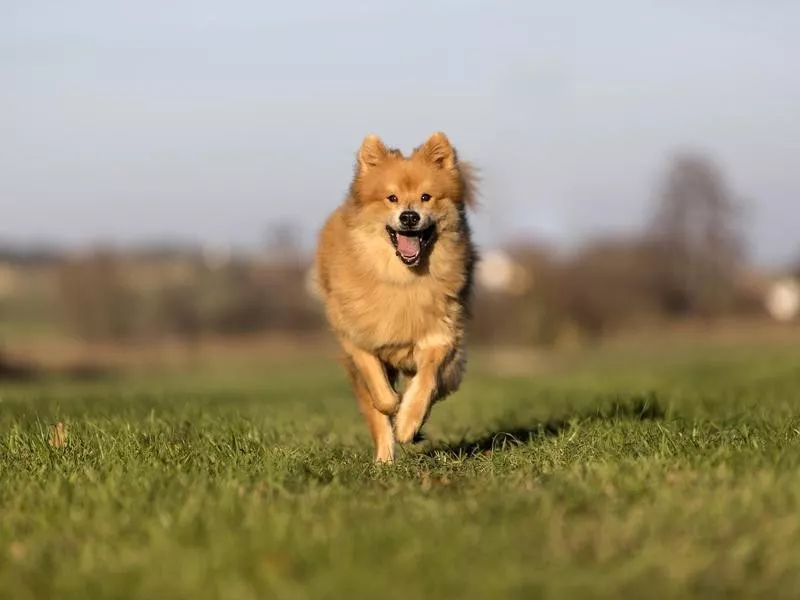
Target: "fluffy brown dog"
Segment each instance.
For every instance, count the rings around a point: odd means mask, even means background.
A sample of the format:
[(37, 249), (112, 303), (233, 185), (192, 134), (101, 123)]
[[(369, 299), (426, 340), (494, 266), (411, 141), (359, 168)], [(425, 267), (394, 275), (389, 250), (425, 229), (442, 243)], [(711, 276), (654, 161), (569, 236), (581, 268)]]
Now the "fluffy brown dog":
[[(411, 443), (427, 419), (432, 405), (459, 388), (465, 368), (464, 338), (469, 309), (476, 252), (472, 242), (466, 211), (474, 198), (472, 169), (460, 160), (445, 134), (436, 132), (407, 158), (395, 148), (387, 148), (376, 135), (366, 136), (358, 153), (356, 168), (349, 195), (327, 220), (320, 234), (315, 267), (327, 318), (345, 353), (345, 364), (353, 389), (371, 431), (377, 462), (393, 462), (395, 443)], [(400, 400), (399, 375), (407, 381)]]

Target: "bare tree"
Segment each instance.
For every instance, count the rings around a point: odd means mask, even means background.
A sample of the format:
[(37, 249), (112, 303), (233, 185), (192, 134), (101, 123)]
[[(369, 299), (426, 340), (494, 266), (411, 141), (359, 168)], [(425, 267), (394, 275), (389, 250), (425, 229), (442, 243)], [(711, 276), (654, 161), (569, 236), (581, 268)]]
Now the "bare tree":
[(739, 211), (742, 205), (729, 190), (719, 169), (710, 158), (696, 154), (683, 154), (676, 157), (668, 172), (650, 224), (649, 235), (656, 249), (664, 309), (673, 313), (691, 313), (710, 316), (728, 308), (735, 297), (736, 275), (744, 255), (745, 243), (738, 226)]
[(264, 249), (271, 262), (279, 264), (294, 264), (298, 262), (302, 253), (300, 245), (300, 232), (296, 223), (286, 220), (273, 224), (266, 233)]

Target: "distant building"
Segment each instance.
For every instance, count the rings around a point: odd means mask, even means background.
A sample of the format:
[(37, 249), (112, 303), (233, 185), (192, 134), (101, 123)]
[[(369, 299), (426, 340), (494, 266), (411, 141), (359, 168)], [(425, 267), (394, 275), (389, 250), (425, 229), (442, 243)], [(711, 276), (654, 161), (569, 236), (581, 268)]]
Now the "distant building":
[(501, 251), (493, 251), (485, 254), (477, 265), (476, 278), (478, 285), (490, 291), (514, 294), (520, 294), (529, 288), (530, 278), (526, 269), (520, 265), (506, 253)]
[(767, 289), (765, 301), (765, 306), (768, 312), (774, 319), (784, 322), (790, 321), (796, 318), (800, 312), (800, 284), (795, 278), (784, 278), (775, 282)]
[(206, 267), (211, 270), (216, 270), (221, 269), (229, 265), (232, 257), (232, 251), (229, 245), (225, 245), (215, 246), (209, 245), (203, 248), (202, 251), (203, 260)]

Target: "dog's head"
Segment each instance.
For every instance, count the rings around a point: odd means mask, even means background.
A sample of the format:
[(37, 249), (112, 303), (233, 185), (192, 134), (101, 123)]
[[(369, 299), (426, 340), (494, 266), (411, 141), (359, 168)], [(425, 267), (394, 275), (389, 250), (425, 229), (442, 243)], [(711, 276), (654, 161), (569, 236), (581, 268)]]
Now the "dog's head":
[(359, 219), (367, 219), (393, 248), (398, 258), (408, 267), (415, 267), (421, 264), (441, 234), (460, 230), (465, 208), (473, 199), (471, 170), (468, 164), (459, 161), (455, 150), (444, 133), (436, 132), (406, 158), (399, 150), (386, 147), (376, 135), (370, 135), (365, 138), (359, 150), (351, 197), (359, 213)]

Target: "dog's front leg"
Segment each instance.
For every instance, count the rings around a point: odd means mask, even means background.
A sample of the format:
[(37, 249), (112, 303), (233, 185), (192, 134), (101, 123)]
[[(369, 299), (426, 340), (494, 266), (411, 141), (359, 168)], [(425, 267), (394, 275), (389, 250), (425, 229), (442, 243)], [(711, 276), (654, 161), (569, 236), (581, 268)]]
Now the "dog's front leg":
[(360, 372), (349, 356), (344, 363), (355, 395), (358, 401), (359, 407), (365, 418), (369, 428), (374, 448), (374, 457), (376, 462), (391, 463), (394, 459), (395, 445), (394, 434), (390, 418), (376, 409), (370, 392)]
[(380, 412), (388, 416), (394, 414), (397, 409), (399, 399), (388, 380), (386, 371), (382, 362), (374, 355), (361, 349), (346, 341), (344, 348), (353, 364), (358, 371), (371, 396), (374, 407)]
[(432, 403), (455, 389), (460, 381), (461, 361), (457, 359), (457, 354), (450, 346), (436, 346), (418, 349), (416, 357), (417, 371), (404, 394), (394, 422), (396, 441), (403, 444), (411, 442), (428, 417)]

